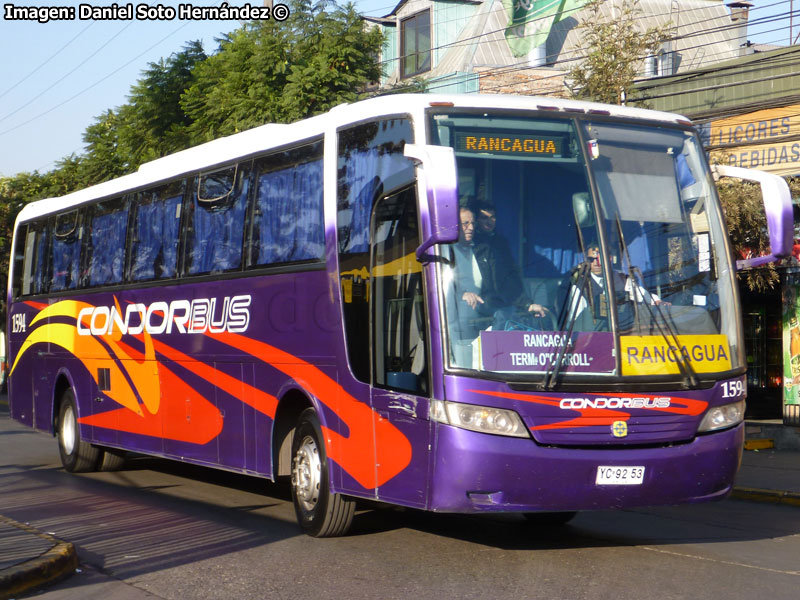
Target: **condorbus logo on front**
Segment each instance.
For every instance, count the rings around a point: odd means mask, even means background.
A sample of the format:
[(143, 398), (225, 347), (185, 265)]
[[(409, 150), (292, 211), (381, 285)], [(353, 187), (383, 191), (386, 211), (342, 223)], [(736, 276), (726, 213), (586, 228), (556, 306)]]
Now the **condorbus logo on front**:
[(594, 398), (582, 397), (576, 398), (563, 398), (560, 402), (560, 408), (573, 410), (594, 409), (640, 409), (667, 408), (671, 406), (671, 401), (669, 397), (635, 397), (631, 398), (609, 397), (598, 397)]
[(248, 329), (250, 316), (249, 309), (252, 300), (250, 294), (221, 298), (200, 298), (189, 300), (158, 301), (150, 304), (134, 303), (127, 305), (123, 312), (119, 305), (87, 307), (78, 312), (77, 327), (79, 335), (92, 335), (97, 336), (110, 335), (115, 333), (136, 335), (145, 332), (152, 335), (178, 333), (184, 334), (215, 333), (241, 333)]

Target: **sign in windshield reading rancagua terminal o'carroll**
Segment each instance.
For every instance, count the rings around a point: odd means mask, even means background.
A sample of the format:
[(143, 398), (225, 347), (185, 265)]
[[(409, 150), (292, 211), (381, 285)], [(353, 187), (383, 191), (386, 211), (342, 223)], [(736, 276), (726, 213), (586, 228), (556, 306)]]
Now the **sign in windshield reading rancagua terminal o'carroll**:
[(509, 331), (482, 331), (480, 337), (483, 369), (500, 372), (544, 372), (552, 370), (561, 352), (561, 372), (580, 373), (607, 373), (613, 371), (615, 367), (613, 334), (606, 332), (574, 332), (568, 342), (564, 332)]

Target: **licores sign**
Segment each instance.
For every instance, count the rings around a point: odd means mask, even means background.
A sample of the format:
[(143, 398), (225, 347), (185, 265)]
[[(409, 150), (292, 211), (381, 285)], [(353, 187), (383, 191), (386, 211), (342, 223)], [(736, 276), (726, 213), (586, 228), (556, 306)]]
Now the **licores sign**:
[(707, 145), (710, 149), (711, 162), (739, 167), (758, 169), (782, 176), (800, 174), (800, 103), (788, 106), (746, 113), (711, 122)]

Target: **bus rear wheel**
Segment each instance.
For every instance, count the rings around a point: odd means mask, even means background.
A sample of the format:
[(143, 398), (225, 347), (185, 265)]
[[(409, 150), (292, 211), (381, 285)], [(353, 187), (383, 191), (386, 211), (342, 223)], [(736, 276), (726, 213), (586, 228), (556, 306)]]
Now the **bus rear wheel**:
[(100, 455), (100, 450), (87, 442), (83, 441), (80, 435), (80, 430), (77, 418), (77, 412), (74, 393), (71, 389), (67, 389), (62, 396), (57, 427), (57, 433), (60, 456), (64, 468), (69, 472), (86, 472), (96, 470)]
[(351, 525), (355, 509), (355, 501), (340, 494), (330, 493), (330, 473), (319, 420), (313, 409), (307, 409), (300, 415), (292, 444), (292, 469), (291, 473), (292, 497), (298, 521), (303, 530), (308, 534), (315, 537), (332, 537), (344, 535)]

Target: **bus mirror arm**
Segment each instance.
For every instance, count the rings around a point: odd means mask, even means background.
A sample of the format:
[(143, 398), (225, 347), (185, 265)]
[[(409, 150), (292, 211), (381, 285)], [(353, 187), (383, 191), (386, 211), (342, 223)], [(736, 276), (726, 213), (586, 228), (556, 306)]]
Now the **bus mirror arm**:
[[(421, 262), (429, 262), (433, 258), (426, 254), (427, 250), (437, 244), (454, 242), (458, 240), (459, 224), (456, 166), (454, 150), (449, 147), (414, 144), (405, 144), (404, 155), (413, 160), (417, 166), (419, 190), (425, 190), (426, 202), (420, 201), (421, 244), (416, 250), (417, 259)], [(419, 193), (420, 200), (423, 194)]]
[(715, 175), (753, 181), (760, 184), (770, 242), (770, 254), (737, 261), (737, 269), (759, 266), (779, 260), (791, 254), (793, 242), (793, 210), (790, 191), (785, 180), (781, 177), (758, 170), (721, 165), (714, 165)]

